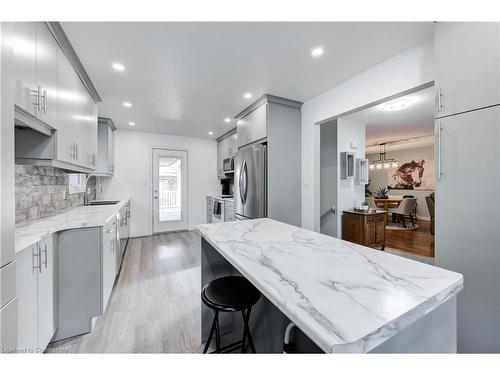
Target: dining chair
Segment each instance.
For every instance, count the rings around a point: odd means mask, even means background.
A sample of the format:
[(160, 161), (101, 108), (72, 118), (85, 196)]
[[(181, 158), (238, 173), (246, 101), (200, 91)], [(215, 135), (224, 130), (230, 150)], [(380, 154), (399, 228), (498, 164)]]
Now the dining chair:
[(412, 226), (415, 226), (415, 222), (414, 213), (415, 208), (417, 199), (415, 198), (403, 198), (401, 202), (397, 208), (389, 209), (389, 212), (393, 214), (393, 219), (397, 218), (398, 222), (402, 220), (403, 227), (406, 228), (406, 217), (407, 215), (410, 219)]

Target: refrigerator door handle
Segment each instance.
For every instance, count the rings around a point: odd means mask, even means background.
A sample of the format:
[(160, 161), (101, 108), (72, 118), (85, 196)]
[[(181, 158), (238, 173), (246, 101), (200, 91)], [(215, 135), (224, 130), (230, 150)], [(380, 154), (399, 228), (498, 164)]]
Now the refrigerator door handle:
[(437, 134), (438, 138), (437, 142), (438, 150), (438, 159), (439, 157), (438, 164), (438, 181), (440, 181), (443, 175), (443, 160), (442, 145), (442, 141), (443, 129), (441, 123), (442, 122), (438, 122), (438, 127)]
[(244, 162), (244, 171), (245, 177), (244, 182), (245, 180), (244, 198), (244, 202), (245, 204), (247, 200), (248, 186), (248, 172), (246, 160)]
[[(240, 200), (241, 200), (243, 204), (245, 204), (247, 195), (247, 174), (246, 161), (244, 160), (242, 164), (241, 169), (239, 176), (239, 182), (238, 180), (239, 186), (240, 194)], [(245, 179), (245, 183), (243, 185), (243, 178)]]

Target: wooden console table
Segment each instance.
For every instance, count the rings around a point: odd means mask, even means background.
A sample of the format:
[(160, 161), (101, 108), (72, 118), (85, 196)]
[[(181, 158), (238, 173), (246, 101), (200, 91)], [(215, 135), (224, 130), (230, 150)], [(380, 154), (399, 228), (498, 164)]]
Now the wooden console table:
[(377, 211), (373, 213), (368, 213), (352, 211), (343, 211), (342, 220), (342, 239), (362, 245), (370, 247), (380, 247), (383, 251), (385, 248), (385, 229), (386, 211)]

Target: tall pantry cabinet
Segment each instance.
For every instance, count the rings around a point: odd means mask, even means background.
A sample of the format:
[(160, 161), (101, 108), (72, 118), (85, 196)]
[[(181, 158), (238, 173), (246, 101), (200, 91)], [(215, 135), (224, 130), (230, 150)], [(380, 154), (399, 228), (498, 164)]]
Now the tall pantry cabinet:
[(459, 353), (486, 352), (500, 352), (500, 342), (500, 150), (500, 23), (437, 23), (435, 30), (435, 56), (436, 118), (435, 122), (436, 142), (436, 213), (435, 250), (437, 266), (461, 273), (464, 277), (464, 290), (459, 294), (457, 304), (457, 348)]

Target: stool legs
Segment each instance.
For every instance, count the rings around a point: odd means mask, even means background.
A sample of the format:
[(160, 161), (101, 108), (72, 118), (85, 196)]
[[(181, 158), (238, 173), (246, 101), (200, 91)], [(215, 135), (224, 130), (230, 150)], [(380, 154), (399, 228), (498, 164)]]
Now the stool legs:
[(248, 338), (248, 342), (251, 349), (252, 353), (256, 353), (256, 352), (248, 324), (251, 311), (251, 307), (247, 310), (246, 314), (243, 310), (242, 312), (244, 323), (244, 333), (243, 340), (242, 353), (245, 348), (246, 344), (245, 339)]
[[(241, 341), (241, 353), (246, 352), (247, 341), (252, 353), (256, 353), (255, 347), (253, 341), (249, 328), (249, 319), (251, 311), (251, 307), (246, 310), (242, 310), (243, 323), (243, 337)], [(220, 327), (218, 317), (219, 313), (216, 309), (212, 323), (211, 329), (204, 348), (203, 352), (205, 355), (208, 351), (214, 334), (215, 332), (216, 348), (215, 353), (222, 353)], [(225, 351), (231, 347), (238, 348), (239, 346), (233, 347), (238, 344), (240, 342), (236, 342), (223, 348)]]
[(218, 326), (218, 311), (215, 311), (215, 312), (212, 324), (211, 329), (204, 348), (203, 352), (205, 355), (208, 351), (213, 335), (214, 332)]

